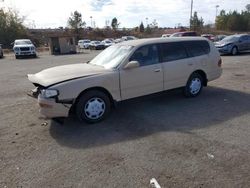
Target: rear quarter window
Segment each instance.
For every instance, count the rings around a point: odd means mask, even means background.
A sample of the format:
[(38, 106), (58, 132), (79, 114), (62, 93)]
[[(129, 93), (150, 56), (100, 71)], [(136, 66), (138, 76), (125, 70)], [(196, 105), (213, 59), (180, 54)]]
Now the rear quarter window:
[(187, 53), (184, 47), (181, 42), (173, 42), (169, 43), (165, 43), (161, 44), (161, 54), (162, 62), (174, 61), (175, 60), (184, 59), (188, 57)]
[(183, 44), (188, 52), (189, 56), (193, 57), (198, 56), (209, 54), (210, 50), (210, 46), (208, 42), (206, 41), (185, 41), (187, 42), (183, 42)]

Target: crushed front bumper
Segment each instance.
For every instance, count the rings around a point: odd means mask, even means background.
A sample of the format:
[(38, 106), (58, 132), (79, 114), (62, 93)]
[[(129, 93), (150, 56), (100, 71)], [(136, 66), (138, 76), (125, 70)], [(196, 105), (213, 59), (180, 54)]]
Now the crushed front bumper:
[(42, 116), (43, 117), (48, 118), (63, 117), (67, 117), (71, 108), (72, 104), (66, 104), (58, 103), (55, 98), (44, 98), (40, 95), (40, 91), (38, 87), (28, 92), (27, 95), (37, 99), (38, 104), (40, 109), (39, 110), (39, 111)]

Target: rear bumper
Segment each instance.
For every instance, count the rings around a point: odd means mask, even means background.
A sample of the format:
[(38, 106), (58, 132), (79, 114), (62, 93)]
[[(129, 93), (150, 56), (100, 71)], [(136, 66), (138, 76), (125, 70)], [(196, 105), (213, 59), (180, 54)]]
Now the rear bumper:
[(221, 77), (223, 70), (224, 69), (220, 68), (216, 71), (213, 71), (208, 73), (207, 76), (209, 77), (207, 78), (209, 82), (210, 81), (220, 78), (218, 77)]

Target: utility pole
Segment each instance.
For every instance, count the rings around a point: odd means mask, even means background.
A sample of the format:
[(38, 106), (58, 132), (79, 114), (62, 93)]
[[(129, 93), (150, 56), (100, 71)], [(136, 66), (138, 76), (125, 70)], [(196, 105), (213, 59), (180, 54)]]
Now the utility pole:
[(92, 23), (92, 16), (90, 16), (91, 22), (91, 29), (93, 24)]
[(219, 5), (216, 5), (216, 18), (218, 14), (218, 11)]
[(191, 6), (190, 19), (190, 31), (191, 29), (191, 22), (192, 18), (193, 6), (193, 0), (191, 0)]
[(148, 26), (148, 17), (146, 17), (146, 26)]

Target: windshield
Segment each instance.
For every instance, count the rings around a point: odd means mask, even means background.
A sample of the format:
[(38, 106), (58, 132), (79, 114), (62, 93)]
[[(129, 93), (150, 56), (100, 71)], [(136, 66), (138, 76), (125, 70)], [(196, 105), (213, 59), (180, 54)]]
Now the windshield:
[(234, 36), (230, 36), (223, 38), (225, 39), (223, 39), (220, 41), (224, 43), (237, 41), (239, 40), (239, 36), (236, 36), (232, 35)]
[(181, 35), (181, 33), (175, 33), (171, 35), (169, 36), (171, 37), (180, 37)]
[(106, 49), (93, 59), (90, 63), (90, 64), (102, 66), (107, 69), (109, 69), (117, 67), (121, 62), (131, 51), (133, 47), (132, 46), (118, 45), (114, 45), (116, 46), (112, 46)]
[(17, 41), (16, 40), (15, 45), (21, 45), (32, 44), (31, 41), (27, 40), (25, 41)]

